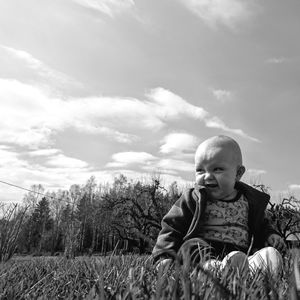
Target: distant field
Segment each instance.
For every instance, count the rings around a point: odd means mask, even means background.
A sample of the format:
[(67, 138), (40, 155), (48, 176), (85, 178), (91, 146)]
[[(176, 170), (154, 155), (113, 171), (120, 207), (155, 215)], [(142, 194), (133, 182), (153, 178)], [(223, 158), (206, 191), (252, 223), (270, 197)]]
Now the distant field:
[(185, 266), (179, 266), (169, 269), (166, 275), (156, 271), (149, 256), (128, 255), (126, 256), (94, 257), (78, 257), (73, 260), (69, 260), (59, 257), (18, 257), (0, 265), (0, 299), (291, 299), (291, 272), (290, 257), (285, 257), (285, 268), (284, 275), (280, 277), (272, 277), (272, 274), (258, 274), (251, 275), (228, 272), (221, 274), (217, 270), (213, 273), (204, 273), (198, 268), (189, 268)]

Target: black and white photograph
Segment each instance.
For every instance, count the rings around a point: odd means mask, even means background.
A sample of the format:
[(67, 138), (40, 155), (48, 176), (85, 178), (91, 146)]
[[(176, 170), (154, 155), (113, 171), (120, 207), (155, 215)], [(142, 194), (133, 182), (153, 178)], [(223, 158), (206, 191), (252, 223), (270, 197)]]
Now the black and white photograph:
[(195, 300), (242, 299), (300, 300), (300, 99), (300, 2), (296, 0), (81, 0), (0, 0), (0, 299), (174, 299)]

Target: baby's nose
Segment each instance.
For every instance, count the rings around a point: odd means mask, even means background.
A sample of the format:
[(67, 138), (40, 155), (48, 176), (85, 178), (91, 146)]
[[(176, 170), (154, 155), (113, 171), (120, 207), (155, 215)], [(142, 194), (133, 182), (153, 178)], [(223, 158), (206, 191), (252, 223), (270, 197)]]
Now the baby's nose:
[(213, 178), (213, 174), (210, 172), (206, 172), (204, 178), (205, 180)]

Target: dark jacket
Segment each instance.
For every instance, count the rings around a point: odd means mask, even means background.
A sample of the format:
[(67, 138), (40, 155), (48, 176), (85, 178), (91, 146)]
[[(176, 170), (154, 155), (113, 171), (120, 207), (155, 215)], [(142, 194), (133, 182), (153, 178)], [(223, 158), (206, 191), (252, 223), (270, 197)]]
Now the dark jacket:
[[(207, 195), (204, 188), (200, 188), (197, 184), (194, 188), (187, 189), (175, 203), (164, 217), (161, 223), (162, 228), (158, 236), (157, 241), (152, 253), (156, 259), (160, 256), (163, 251), (169, 252), (170, 250), (176, 253), (184, 242), (193, 238), (199, 237), (198, 233), (201, 226), (206, 205)], [(249, 236), (254, 239), (252, 249), (257, 250), (263, 248), (266, 240), (269, 235), (276, 232), (270, 225), (268, 221), (265, 217), (265, 212), (270, 196), (242, 182), (237, 182), (235, 188), (241, 191), (248, 201), (249, 208), (248, 217)]]

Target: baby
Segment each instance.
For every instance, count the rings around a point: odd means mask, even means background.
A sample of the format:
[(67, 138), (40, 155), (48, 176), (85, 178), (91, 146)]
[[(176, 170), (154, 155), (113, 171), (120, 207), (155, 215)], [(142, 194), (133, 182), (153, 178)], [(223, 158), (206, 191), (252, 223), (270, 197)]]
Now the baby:
[(240, 148), (237, 142), (228, 136), (216, 136), (206, 140), (200, 144), (196, 151), (195, 158), (195, 172), (196, 182), (195, 187), (185, 191), (162, 220), (162, 227), (153, 250), (153, 256), (160, 261), (159, 266), (170, 263), (171, 259), (167, 254), (173, 251), (177, 253), (184, 242), (196, 238), (202, 239), (204, 244), (210, 247), (210, 259), (203, 264), (205, 268), (217, 266), (222, 267), (229, 265), (238, 268), (245, 267), (253, 270), (270, 268), (273, 272), (279, 272), (282, 267), (282, 259), (279, 251), (285, 250), (285, 244), (282, 238), (270, 225), (265, 216), (265, 212), (270, 196), (240, 181), (245, 171), (242, 161), (242, 156)]

